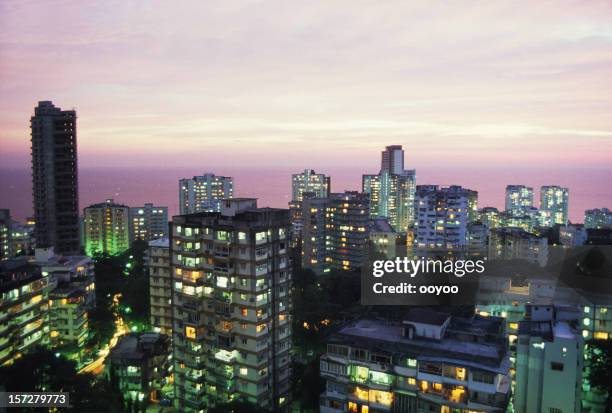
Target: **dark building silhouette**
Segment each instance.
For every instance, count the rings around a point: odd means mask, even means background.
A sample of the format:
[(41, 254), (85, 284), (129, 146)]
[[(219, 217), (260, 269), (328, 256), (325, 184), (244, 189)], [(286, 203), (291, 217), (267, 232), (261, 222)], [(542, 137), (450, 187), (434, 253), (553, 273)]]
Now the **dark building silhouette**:
[(35, 230), (37, 247), (53, 247), (58, 254), (71, 254), (79, 251), (79, 222), (76, 123), (76, 114), (75, 110), (63, 111), (50, 101), (40, 101), (31, 119), (32, 169), (33, 191), (33, 207), (36, 221)]

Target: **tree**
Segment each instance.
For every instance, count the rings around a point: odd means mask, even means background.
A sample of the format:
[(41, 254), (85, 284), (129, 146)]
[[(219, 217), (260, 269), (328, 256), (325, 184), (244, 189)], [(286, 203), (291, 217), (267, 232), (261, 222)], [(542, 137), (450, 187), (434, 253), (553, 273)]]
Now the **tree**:
[(76, 363), (43, 348), (38, 348), (15, 361), (12, 365), (0, 369), (0, 384), (9, 392), (31, 392), (40, 391), (69, 393), (71, 409), (73, 411), (102, 412), (121, 412), (121, 395), (113, 390), (108, 382), (101, 380), (96, 381), (95, 377), (91, 374), (77, 374)]
[(612, 412), (612, 341), (608, 340), (592, 340), (588, 342), (586, 347), (588, 364), (587, 368), (589, 381), (591, 386), (607, 394), (606, 397), (606, 412)]

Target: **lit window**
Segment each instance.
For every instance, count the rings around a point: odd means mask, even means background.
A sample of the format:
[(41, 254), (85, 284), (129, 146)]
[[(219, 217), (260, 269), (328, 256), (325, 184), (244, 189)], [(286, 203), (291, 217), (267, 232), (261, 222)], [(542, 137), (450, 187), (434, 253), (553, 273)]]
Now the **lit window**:
[(191, 339), (195, 339), (196, 337), (196, 330), (194, 327), (190, 326), (186, 326), (185, 331), (186, 338), (187, 337)]

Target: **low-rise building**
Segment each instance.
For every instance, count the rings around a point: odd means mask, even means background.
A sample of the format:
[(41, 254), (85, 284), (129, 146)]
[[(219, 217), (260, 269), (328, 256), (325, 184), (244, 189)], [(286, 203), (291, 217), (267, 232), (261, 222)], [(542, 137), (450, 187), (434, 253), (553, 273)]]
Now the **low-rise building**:
[(383, 218), (375, 218), (371, 220), (369, 235), (369, 239), (375, 251), (386, 256), (389, 259), (395, 258), (398, 248), (397, 248), (402, 238), (401, 234), (394, 230), (387, 219)]
[(414, 310), (406, 315), (403, 322), (363, 319), (345, 326), (331, 336), (327, 345), (327, 352), (320, 358), (320, 375), (326, 382), (326, 387), (320, 398), (320, 409), (321, 413), (412, 412), (441, 412), (445, 413), (470, 411), (505, 412), (510, 398), (510, 363), (507, 351), (507, 341), (504, 334), (504, 322), (500, 318), (475, 316), (468, 318), (455, 317), (429, 310)]
[(160, 400), (163, 396), (164, 388), (168, 383), (168, 374), (171, 366), (170, 349), (170, 337), (156, 333), (131, 333), (121, 337), (118, 343), (111, 351), (107, 359), (105, 367), (105, 374), (116, 388), (122, 392), (124, 400), (132, 405), (146, 406), (151, 400)]
[(527, 232), (519, 228), (496, 228), (489, 233), (488, 255), (489, 259), (499, 259), (504, 260), (521, 259), (544, 266), (545, 266), (548, 260), (548, 248), (547, 239)]

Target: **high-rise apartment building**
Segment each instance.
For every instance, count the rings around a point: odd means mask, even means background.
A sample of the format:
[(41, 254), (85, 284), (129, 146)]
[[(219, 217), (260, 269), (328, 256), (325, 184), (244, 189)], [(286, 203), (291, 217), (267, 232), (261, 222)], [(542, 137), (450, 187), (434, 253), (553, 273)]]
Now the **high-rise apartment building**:
[(557, 186), (542, 186), (540, 194), (540, 225), (547, 227), (551, 227), (557, 224), (564, 225), (568, 225), (569, 189)]
[(128, 249), (130, 245), (129, 228), (129, 207), (114, 202), (113, 199), (107, 199), (106, 202), (94, 204), (84, 209), (84, 230), (85, 250), (87, 255), (92, 256), (97, 253), (104, 253), (112, 255), (120, 254)]
[(32, 179), (33, 185), (33, 207), (36, 223), (35, 232), (37, 247), (53, 247), (58, 254), (76, 254), (80, 250), (79, 231), (79, 219), (76, 114), (75, 110), (63, 111), (48, 101), (40, 101), (31, 119)]
[(327, 264), (329, 268), (348, 270), (359, 269), (366, 262), (369, 237), (370, 223), (369, 198), (368, 194), (351, 191), (341, 193), (330, 194), (329, 203), (326, 209), (327, 220), (326, 224)]
[(130, 231), (130, 238), (132, 241), (137, 240), (147, 241), (166, 237), (168, 232), (168, 207), (162, 206), (155, 206), (151, 203), (147, 203), (143, 206), (139, 207), (132, 207), (129, 209)]
[(149, 283), (150, 295), (150, 310), (151, 324), (156, 332), (172, 336), (172, 286), (170, 261), (169, 242), (169, 238), (161, 238), (155, 240), (149, 241), (148, 258), (148, 265), (150, 281)]
[(429, 310), (413, 310), (405, 316), (402, 322), (362, 319), (344, 326), (331, 336), (327, 345), (327, 352), (320, 358), (320, 375), (326, 382), (325, 390), (320, 397), (320, 413), (419, 412), (506, 412), (511, 392), (510, 362), (504, 330), (504, 322), (502, 318), (474, 316), (467, 318), (455, 317)]
[(507, 185), (505, 192), (505, 211), (513, 215), (517, 216), (523, 215), (525, 208), (533, 207), (533, 188), (523, 185)]
[(175, 406), (180, 412), (194, 412), (235, 399), (243, 399), (269, 410), (281, 412), (290, 409), (290, 367), (291, 325), (289, 318), (291, 303), (291, 270), (288, 251), (290, 222), (287, 210), (257, 207), (256, 199), (231, 199), (222, 201), (221, 211), (177, 216), (173, 218), (171, 236), (171, 260), (173, 283), (173, 326)]
[(179, 180), (179, 200), (180, 214), (186, 214), (200, 212), (220, 212), (221, 200), (233, 197), (233, 177), (217, 176), (211, 173), (207, 173), (200, 176)]
[(400, 145), (387, 146), (382, 153), (381, 169), (378, 175), (362, 175), (362, 188), (363, 192), (370, 195), (370, 213), (372, 217), (386, 218), (397, 232), (406, 232), (414, 225), (414, 206), (416, 183), (415, 170), (404, 170), (404, 151)]
[(2, 318), (0, 325), (0, 366), (10, 364), (18, 357), (39, 345), (46, 345), (49, 340), (49, 331), (47, 323), (48, 313), (48, 295), (49, 277), (43, 275), (41, 268), (21, 257), (19, 259), (5, 260), (0, 263), (0, 314)]
[(313, 193), (315, 198), (325, 198), (329, 196), (331, 185), (331, 178), (323, 174), (318, 174), (313, 170), (306, 169), (301, 173), (292, 175), (292, 201), (302, 201), (304, 192)]
[(0, 209), (0, 261), (8, 259), (12, 257), (14, 253), (12, 250), (13, 245), (12, 240), (12, 227), (11, 223), (10, 210), (6, 209)]
[(303, 227), (302, 220), (302, 202), (305, 197), (312, 198), (328, 198), (331, 186), (331, 178), (323, 174), (318, 174), (313, 170), (306, 169), (301, 173), (292, 175), (292, 198), (289, 203), (290, 217), (292, 228), (292, 239), (295, 246), (302, 237), (302, 231)]
[(303, 228), (302, 263), (305, 268), (309, 268), (318, 273), (326, 272), (332, 269), (354, 270), (360, 268), (366, 259), (370, 228), (369, 198), (367, 194), (351, 191), (343, 193), (331, 193), (328, 198), (304, 198), (302, 205)]
[(416, 210), (416, 245), (420, 248), (453, 250), (466, 248), (468, 243), (468, 223), (475, 221), (478, 216), (477, 203), (477, 192), (460, 186), (440, 187), (436, 185), (417, 185), (415, 206)]
[(603, 208), (599, 209), (585, 210), (584, 227), (587, 229), (608, 229), (612, 228), (612, 212), (607, 208)]

